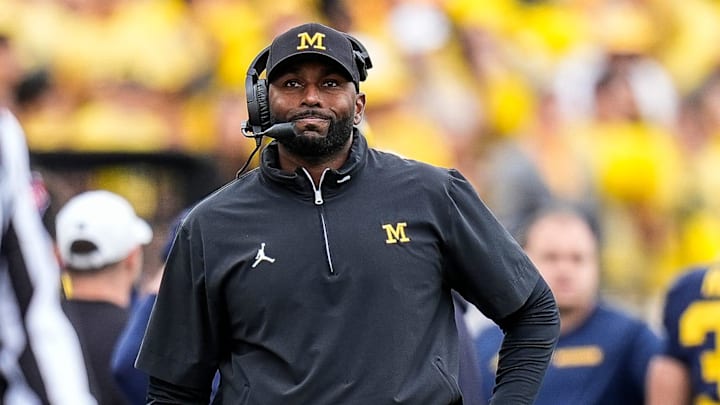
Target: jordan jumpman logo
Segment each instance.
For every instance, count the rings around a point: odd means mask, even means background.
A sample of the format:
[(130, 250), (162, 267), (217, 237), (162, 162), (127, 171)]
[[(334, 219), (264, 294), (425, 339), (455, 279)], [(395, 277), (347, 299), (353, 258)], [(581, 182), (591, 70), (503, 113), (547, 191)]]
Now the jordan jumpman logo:
[(276, 259), (266, 256), (264, 251), (265, 247), (266, 244), (263, 242), (258, 250), (258, 251), (255, 257), (255, 261), (251, 267), (254, 268), (258, 266), (260, 262), (265, 261), (269, 261), (267, 262), (274, 263)]

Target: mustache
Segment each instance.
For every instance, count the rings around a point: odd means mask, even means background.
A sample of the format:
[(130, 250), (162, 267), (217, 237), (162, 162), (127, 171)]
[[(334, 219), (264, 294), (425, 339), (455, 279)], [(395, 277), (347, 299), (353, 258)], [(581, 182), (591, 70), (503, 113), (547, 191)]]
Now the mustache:
[(332, 120), (334, 118), (327, 114), (320, 112), (316, 110), (305, 110), (292, 115), (289, 117), (291, 121), (308, 118), (316, 118), (328, 120)]

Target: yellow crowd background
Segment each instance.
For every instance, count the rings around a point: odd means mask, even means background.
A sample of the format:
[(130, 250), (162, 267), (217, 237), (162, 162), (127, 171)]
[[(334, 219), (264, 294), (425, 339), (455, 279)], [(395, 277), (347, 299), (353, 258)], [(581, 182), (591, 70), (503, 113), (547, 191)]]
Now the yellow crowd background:
[[(246, 69), (253, 58), (276, 34), (305, 21), (320, 21), (355, 35), (368, 47), (374, 66), (361, 88), (367, 95), (365, 131), (373, 146), (439, 165), (460, 168), (500, 219), (512, 230), (524, 213), (552, 194), (581, 203), (596, 214), (603, 235), (604, 292), (641, 309), (652, 303), (674, 275), (688, 265), (714, 260), (720, 249), (720, 39), (720, 3), (712, 0), (346, 0), (0, 0), (0, 31), (11, 38), (19, 55), (20, 86), (9, 89), (10, 77), (0, 77), (0, 92), (15, 94), (13, 107), (26, 130), (31, 151), (36, 154), (117, 152), (143, 154), (174, 152), (211, 158), (224, 181), (232, 178), (255, 144), (239, 131), (246, 114), (245, 91)], [(95, 172), (86, 187), (107, 187), (128, 197), (145, 217), (152, 217), (162, 202), (161, 193), (144, 173), (126, 169)]]

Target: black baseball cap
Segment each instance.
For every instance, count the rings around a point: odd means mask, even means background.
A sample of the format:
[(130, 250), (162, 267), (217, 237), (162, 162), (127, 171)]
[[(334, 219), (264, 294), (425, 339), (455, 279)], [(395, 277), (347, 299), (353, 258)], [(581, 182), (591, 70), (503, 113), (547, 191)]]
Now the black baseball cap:
[(319, 23), (308, 23), (293, 28), (275, 38), (271, 44), (266, 69), (268, 79), (272, 79), (273, 70), (282, 64), (297, 56), (312, 54), (324, 56), (335, 62), (344, 69), (357, 88), (362, 79), (354, 55), (352, 43), (347, 34), (341, 32)]

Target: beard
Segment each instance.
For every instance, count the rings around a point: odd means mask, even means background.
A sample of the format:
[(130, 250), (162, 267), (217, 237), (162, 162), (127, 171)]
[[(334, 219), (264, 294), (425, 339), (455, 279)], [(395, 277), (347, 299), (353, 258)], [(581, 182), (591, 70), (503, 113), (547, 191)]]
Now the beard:
[[(353, 133), (353, 117), (350, 116), (330, 121), (327, 135), (323, 137), (298, 135), (292, 138), (279, 141), (288, 151), (311, 164), (322, 164), (332, 159), (337, 153), (341, 151)], [(313, 130), (314, 128), (308, 126), (307, 130)]]

